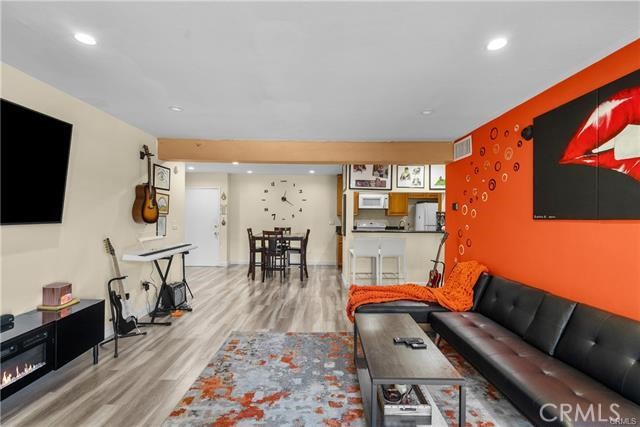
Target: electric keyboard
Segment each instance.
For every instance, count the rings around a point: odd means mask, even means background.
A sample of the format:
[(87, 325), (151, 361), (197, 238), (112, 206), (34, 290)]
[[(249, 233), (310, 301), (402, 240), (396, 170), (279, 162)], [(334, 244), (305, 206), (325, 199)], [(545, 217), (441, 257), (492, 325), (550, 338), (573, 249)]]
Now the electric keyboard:
[(122, 260), (132, 262), (147, 262), (173, 256), (174, 255), (188, 252), (198, 248), (194, 245), (189, 243), (179, 243), (164, 247), (149, 249), (142, 249), (137, 251), (127, 252), (122, 255)]

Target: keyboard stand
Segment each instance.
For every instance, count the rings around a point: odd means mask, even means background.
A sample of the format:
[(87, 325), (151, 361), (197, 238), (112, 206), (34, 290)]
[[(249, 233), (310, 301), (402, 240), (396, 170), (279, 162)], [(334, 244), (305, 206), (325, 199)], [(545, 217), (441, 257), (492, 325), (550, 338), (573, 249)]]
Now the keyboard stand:
[(194, 296), (186, 280), (186, 272), (185, 255), (189, 254), (188, 250), (187, 252), (182, 252), (182, 280), (185, 284), (190, 294), (193, 300)]
[[(186, 280), (185, 255), (198, 247), (192, 244), (186, 243), (149, 251), (137, 251), (123, 254), (122, 261), (133, 262), (147, 262), (152, 261), (161, 279), (161, 284), (157, 294), (156, 302), (153, 310), (148, 314), (151, 318), (151, 322), (138, 322), (139, 325), (160, 325), (167, 326), (171, 325), (171, 321), (162, 322), (156, 321), (156, 318), (169, 315), (172, 310), (192, 311), (192, 308), (188, 305), (186, 301), (178, 307), (162, 307), (160, 305), (172, 300), (171, 289), (167, 282), (174, 255), (180, 254), (182, 258), (182, 281), (192, 298), (194, 298), (193, 293)], [(164, 271), (158, 260), (166, 260), (167, 263)], [(185, 294), (185, 300), (187, 299)]]

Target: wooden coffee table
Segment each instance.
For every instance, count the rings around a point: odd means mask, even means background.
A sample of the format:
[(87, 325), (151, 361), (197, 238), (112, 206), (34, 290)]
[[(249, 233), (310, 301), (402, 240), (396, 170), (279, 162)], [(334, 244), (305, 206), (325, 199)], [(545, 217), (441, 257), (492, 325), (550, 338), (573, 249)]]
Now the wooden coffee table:
[[(356, 313), (354, 325), (354, 360), (357, 370), (363, 403), (370, 426), (381, 426), (385, 424), (378, 412), (377, 387), (384, 384), (439, 385), (453, 385), (459, 387), (459, 426), (465, 426), (465, 380), (456, 370), (438, 348), (426, 335), (409, 314)], [(413, 349), (403, 344), (394, 344), (393, 337), (421, 337), (427, 345), (427, 349)], [(432, 399), (432, 426), (447, 425)], [(363, 355), (358, 355), (358, 337), (362, 346)]]

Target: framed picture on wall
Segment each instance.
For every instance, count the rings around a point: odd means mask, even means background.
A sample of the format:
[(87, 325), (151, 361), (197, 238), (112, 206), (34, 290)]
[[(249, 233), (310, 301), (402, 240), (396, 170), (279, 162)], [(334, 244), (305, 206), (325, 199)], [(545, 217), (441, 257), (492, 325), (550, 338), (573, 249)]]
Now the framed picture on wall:
[(167, 217), (165, 216), (159, 216), (157, 221), (156, 224), (156, 236), (166, 236), (167, 221)]
[(392, 190), (392, 165), (372, 164), (355, 164), (353, 165), (349, 165), (349, 188), (359, 190)]
[(153, 173), (154, 179), (154, 186), (158, 189), (170, 191), (170, 183), (171, 171), (170, 169), (154, 163)]
[(396, 186), (399, 188), (425, 188), (425, 165), (397, 165), (397, 181)]
[(445, 173), (445, 165), (429, 165), (429, 189), (434, 190), (444, 190), (446, 182)]
[(156, 193), (156, 199), (158, 204), (159, 214), (162, 215), (168, 215), (169, 213), (169, 206), (170, 196), (169, 194), (161, 193)]

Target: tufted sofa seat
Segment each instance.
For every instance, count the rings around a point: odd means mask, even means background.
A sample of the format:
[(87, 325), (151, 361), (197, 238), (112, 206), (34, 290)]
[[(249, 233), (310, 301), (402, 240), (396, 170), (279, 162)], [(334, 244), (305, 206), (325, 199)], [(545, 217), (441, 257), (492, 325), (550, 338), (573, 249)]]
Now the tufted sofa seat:
[(515, 406), (537, 426), (580, 426), (611, 425), (609, 418), (628, 424), (640, 423), (640, 323), (587, 306), (579, 304), (497, 276), (491, 276), (472, 311), (460, 313), (446, 312), (435, 312), (430, 315), (431, 327), (513, 402)]

